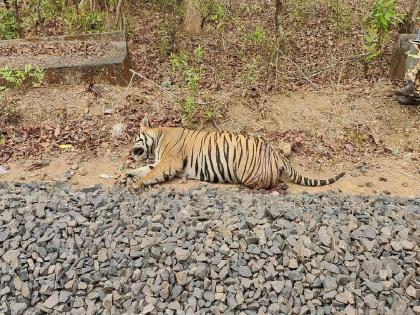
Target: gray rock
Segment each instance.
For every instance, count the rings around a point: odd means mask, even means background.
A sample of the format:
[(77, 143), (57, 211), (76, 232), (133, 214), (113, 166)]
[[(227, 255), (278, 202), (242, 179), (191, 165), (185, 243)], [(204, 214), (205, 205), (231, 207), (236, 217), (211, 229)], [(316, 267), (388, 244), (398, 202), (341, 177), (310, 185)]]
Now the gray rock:
[(155, 308), (154, 305), (150, 304), (149, 304), (145, 306), (142, 312), (143, 314), (147, 314), (152, 313)]
[(369, 289), (375, 293), (379, 292), (383, 290), (383, 284), (380, 282), (374, 282), (366, 279), (365, 282)]
[(108, 250), (105, 248), (101, 248), (98, 252), (98, 261), (100, 262), (104, 262), (108, 260)]
[(363, 299), (365, 303), (370, 307), (368, 308), (376, 309), (378, 307), (379, 303), (375, 296), (374, 295), (370, 293), (370, 294), (365, 295)]
[(23, 297), (29, 299), (31, 298), (31, 293), (28, 283), (24, 282), (22, 284), (21, 292)]
[(175, 285), (172, 290), (172, 291), (171, 295), (173, 299), (179, 298), (177, 297), (182, 293), (183, 289), (182, 286), (176, 285)]
[(64, 291), (60, 291), (59, 296), (59, 302), (62, 303), (67, 303), (69, 301), (70, 297), (74, 296), (73, 295), (73, 293), (68, 291), (66, 291), (62, 290)]
[(405, 314), (405, 313), (407, 309), (407, 304), (403, 299), (397, 298), (392, 305), (391, 311), (392, 309), (393, 314)]
[(228, 293), (227, 296), (227, 304), (230, 310), (233, 310), (238, 306), (235, 295), (232, 293)]
[(390, 244), (394, 251), (402, 251), (403, 249), (402, 243), (399, 241), (391, 241)]
[(272, 220), (274, 220), (281, 216), (281, 211), (280, 213), (279, 209), (270, 207), (266, 209), (266, 215)]
[(227, 245), (225, 244), (224, 244), (219, 248), (219, 252), (220, 252), (225, 255), (228, 255), (230, 250), (229, 249)]
[(283, 196), (236, 190), (213, 189), (203, 186), (186, 191), (151, 188), (132, 195), (124, 189), (74, 191), (67, 185), (0, 183), (0, 224), (0, 238), (3, 242), (0, 252), (0, 308), (9, 314), (21, 312), (19, 302), (28, 306), (21, 313), (111, 314), (139, 313), (194, 314), (200, 313), (231, 314), (284, 314), (293, 313), (333, 314), (415, 314), (419, 292), (415, 288), (417, 231), (413, 227), (417, 217), (410, 217), (419, 206), (418, 199), (405, 199), (388, 196), (350, 196), (328, 193)]
[(208, 301), (211, 302), (213, 302), (215, 298), (215, 295), (210, 291), (205, 291), (203, 295), (203, 298)]
[(51, 309), (55, 307), (59, 302), (59, 292), (54, 292), (43, 304), (43, 306), (49, 309)]
[(229, 265), (225, 265), (224, 267), (220, 269), (219, 276), (220, 279), (223, 280), (225, 279), (228, 274), (229, 270)]
[(239, 305), (243, 303), (245, 299), (244, 300), (244, 295), (242, 291), (240, 290), (238, 290), (236, 294), (236, 300), (238, 304)]
[(3, 243), (7, 238), (8, 240), (8, 238), (10, 234), (10, 230), (7, 228), (3, 229), (5, 230), (0, 231), (0, 242)]
[(203, 263), (199, 263), (196, 268), (195, 273), (194, 273), (197, 278), (202, 279), (206, 278), (208, 276), (209, 270), (208, 266), (207, 265)]
[(330, 276), (326, 276), (323, 282), (323, 286), (326, 293), (327, 292), (333, 290), (335, 290), (337, 287), (337, 282), (335, 277)]
[(191, 254), (190, 251), (186, 250), (182, 248), (177, 247), (175, 250), (175, 255), (177, 260), (180, 261), (185, 261), (189, 258)]
[(185, 285), (186, 284), (188, 280), (187, 276), (187, 272), (185, 271), (180, 271), (175, 274), (176, 279), (178, 284), (183, 285)]
[(277, 315), (280, 313), (280, 305), (277, 303), (271, 303), (268, 308), (268, 311), (270, 314)]
[(338, 293), (335, 297), (335, 298), (339, 303), (346, 304), (353, 304), (354, 302), (354, 298), (352, 293), (348, 291), (343, 291), (345, 292)]
[(420, 298), (420, 290), (417, 290), (411, 285), (407, 287), (406, 292), (407, 295), (417, 300)]
[(247, 266), (240, 266), (238, 270), (239, 275), (243, 277), (247, 277), (248, 278), (252, 276), (252, 272), (250, 268)]
[(113, 303), (113, 298), (112, 294), (107, 294), (103, 299), (102, 304), (105, 309), (109, 311), (110, 310), (112, 309)]
[(321, 243), (326, 246), (330, 246), (331, 244), (331, 237), (328, 232), (327, 227), (323, 226), (321, 226), (318, 233), (318, 237)]
[(203, 290), (197, 287), (194, 287), (193, 292), (193, 296), (198, 299), (201, 299), (203, 294)]
[(304, 276), (302, 272), (298, 270), (293, 270), (285, 273), (286, 276), (290, 279), (294, 281), (298, 281), (302, 280)]
[(16, 249), (11, 249), (4, 253), (2, 257), (4, 261), (8, 264), (13, 268), (18, 268), (20, 263), (19, 262), (18, 257), (20, 253), (20, 251)]
[(13, 301), (10, 305), (10, 309), (11, 315), (19, 315), (23, 313), (27, 308), (27, 307), (26, 303), (14, 303)]

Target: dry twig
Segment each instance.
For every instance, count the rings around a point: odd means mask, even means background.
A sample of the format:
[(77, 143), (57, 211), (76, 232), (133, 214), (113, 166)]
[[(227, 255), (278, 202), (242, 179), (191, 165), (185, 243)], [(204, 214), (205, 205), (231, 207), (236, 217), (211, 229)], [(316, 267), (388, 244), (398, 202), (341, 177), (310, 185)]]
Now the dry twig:
[(319, 89), (319, 86), (314, 83), (301, 69), (294, 61), (289, 58), (280, 50), (279, 51), (285, 59), (292, 63), (299, 71), (302, 75), (315, 89)]

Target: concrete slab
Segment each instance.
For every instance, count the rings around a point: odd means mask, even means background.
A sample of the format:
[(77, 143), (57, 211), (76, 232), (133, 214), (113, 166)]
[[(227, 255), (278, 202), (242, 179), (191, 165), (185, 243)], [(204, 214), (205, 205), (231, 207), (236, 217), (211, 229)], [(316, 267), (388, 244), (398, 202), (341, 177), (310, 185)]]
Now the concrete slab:
[(0, 67), (7, 66), (13, 69), (23, 69), (26, 64), (30, 64), (44, 68), (45, 77), (45, 81), (50, 83), (73, 84), (83, 82), (93, 83), (108, 82), (112, 84), (127, 84), (130, 78), (129, 67), (129, 58), (125, 32), (111, 32), (107, 33), (74, 35), (57, 36), (42, 38), (21, 39), (0, 41)]
[(393, 49), (391, 55), (390, 64), (389, 75), (391, 79), (404, 79), (405, 71), (406, 64), (407, 54), (412, 44), (408, 41), (416, 38), (416, 34), (399, 34), (395, 41)]

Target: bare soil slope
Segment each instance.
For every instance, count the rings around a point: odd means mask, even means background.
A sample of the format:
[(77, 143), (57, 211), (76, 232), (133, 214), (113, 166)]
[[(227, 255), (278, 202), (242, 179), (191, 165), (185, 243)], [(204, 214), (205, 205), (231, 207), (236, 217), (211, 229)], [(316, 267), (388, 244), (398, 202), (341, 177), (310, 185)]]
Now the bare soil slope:
[[(361, 194), (381, 193), (411, 197), (420, 196), (419, 154), (420, 150), (419, 113), (417, 108), (400, 106), (393, 99), (385, 96), (390, 92), (390, 87), (383, 83), (377, 83), (369, 94), (345, 90), (295, 93), (291, 95), (266, 95), (256, 108), (245, 99), (234, 95), (229, 99), (227, 115), (216, 127), (220, 129), (263, 136), (279, 149), (288, 143), (293, 145), (292, 163), (305, 175), (316, 177), (328, 177), (342, 171), (348, 175), (334, 185), (320, 188), (308, 188), (290, 184), (290, 192), (338, 190), (348, 193)], [(175, 102), (159, 91), (137, 87), (129, 89), (104, 85), (91, 87), (53, 87), (33, 89), (22, 95), (17, 103), (23, 115), (20, 127), (6, 128), (6, 136), (9, 140), (3, 147), (2, 165), (9, 167), (9, 173), (0, 177), (1, 180), (68, 180), (76, 186), (87, 186), (96, 184), (111, 185), (124, 169), (134, 165), (129, 159), (131, 137), (136, 131), (138, 122), (144, 114), (148, 114), (155, 125), (179, 125), (180, 119)], [(178, 179), (166, 185), (188, 187), (195, 182), (183, 183)], [(214, 125), (208, 124), (202, 127), (209, 130), (215, 129)]]

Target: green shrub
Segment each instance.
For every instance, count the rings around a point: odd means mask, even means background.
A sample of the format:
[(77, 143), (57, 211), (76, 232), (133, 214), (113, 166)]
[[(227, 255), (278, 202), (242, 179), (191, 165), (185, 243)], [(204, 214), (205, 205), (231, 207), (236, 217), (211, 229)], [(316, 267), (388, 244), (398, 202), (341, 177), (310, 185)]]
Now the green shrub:
[(64, 16), (65, 25), (67, 33), (99, 33), (104, 31), (105, 25), (103, 15), (103, 13), (99, 12), (91, 12), (81, 13), (77, 14), (77, 12), (73, 10), (67, 10)]
[[(18, 88), (25, 82), (29, 82), (35, 85), (42, 83), (44, 76), (44, 72), (42, 68), (38, 67), (34, 67), (29, 64), (25, 65), (24, 70), (13, 70), (7, 66), (0, 68), (0, 80), (4, 81), (6, 85), (11, 87)], [(2, 86), (3, 92), (6, 87)]]
[(18, 36), (18, 26), (14, 12), (10, 10), (4, 10), (0, 11), (0, 39), (5, 39), (5, 40), (17, 38)]
[(258, 26), (257, 26), (254, 32), (250, 33), (251, 34), (246, 35), (246, 37), (248, 40), (258, 44), (263, 42), (267, 40), (267, 35), (265, 31), (262, 27)]
[(365, 21), (364, 48), (367, 55), (364, 60), (369, 63), (379, 55), (383, 46), (386, 44), (389, 39), (389, 33), (392, 27), (394, 27), (402, 22), (402, 15), (396, 12), (396, 0), (376, 0), (373, 9)]

